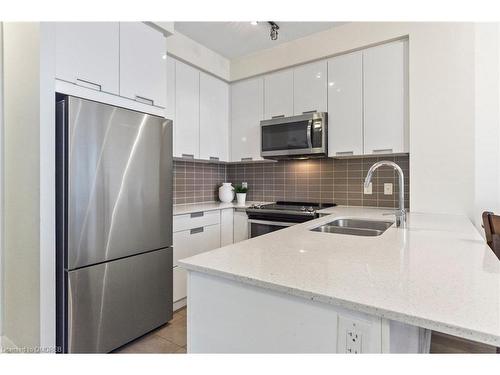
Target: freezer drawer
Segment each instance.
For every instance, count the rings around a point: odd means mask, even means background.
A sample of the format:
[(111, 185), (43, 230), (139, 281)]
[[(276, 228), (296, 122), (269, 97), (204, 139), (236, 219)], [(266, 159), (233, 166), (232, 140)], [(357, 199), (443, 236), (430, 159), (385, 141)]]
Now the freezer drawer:
[(68, 329), (68, 353), (106, 353), (136, 338), (165, 323), (172, 318), (172, 248), (167, 248), (68, 272)]

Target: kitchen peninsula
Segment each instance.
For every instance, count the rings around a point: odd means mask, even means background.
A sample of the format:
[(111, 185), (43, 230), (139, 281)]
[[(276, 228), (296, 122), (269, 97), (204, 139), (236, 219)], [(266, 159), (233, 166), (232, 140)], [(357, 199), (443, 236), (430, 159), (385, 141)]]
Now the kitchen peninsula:
[(393, 225), (379, 236), (370, 237), (318, 232), (309, 230), (339, 218), (360, 218), (374, 220), (394, 220), (392, 216), (386, 216), (391, 210), (343, 206), (323, 209), (318, 219), (182, 260), (178, 263), (188, 271), (188, 352), (213, 352), (364, 353), (424, 353), (429, 351), (430, 329), (500, 347), (500, 263), (466, 216), (417, 213), (408, 213), (407, 229), (397, 228)]

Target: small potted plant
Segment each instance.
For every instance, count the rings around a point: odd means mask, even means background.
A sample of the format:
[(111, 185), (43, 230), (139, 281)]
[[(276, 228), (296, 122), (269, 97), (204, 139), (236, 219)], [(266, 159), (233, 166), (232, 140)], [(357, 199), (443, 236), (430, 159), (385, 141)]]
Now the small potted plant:
[(237, 185), (235, 189), (236, 194), (237, 198), (237, 204), (242, 206), (245, 205), (247, 190), (248, 192), (248, 188), (243, 186), (244, 185)]

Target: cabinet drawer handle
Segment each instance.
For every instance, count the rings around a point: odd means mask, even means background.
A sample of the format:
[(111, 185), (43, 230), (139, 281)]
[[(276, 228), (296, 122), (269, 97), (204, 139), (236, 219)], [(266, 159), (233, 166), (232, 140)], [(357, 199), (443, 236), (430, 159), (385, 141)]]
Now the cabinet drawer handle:
[(210, 156), (209, 159), (209, 160), (214, 161), (219, 161), (219, 157), (214, 157)]
[(154, 105), (154, 101), (151, 99), (146, 98), (141, 96), (136, 95), (135, 98), (136, 101), (145, 104), (150, 105)]
[(183, 152), (182, 157), (183, 158), (194, 159), (194, 155), (192, 154), (184, 154)]
[(316, 113), (318, 111), (316, 110), (309, 110), (311, 111), (307, 111), (301, 112), (304, 114)]
[(204, 228), (202, 227), (197, 227), (199, 228), (194, 228), (190, 230), (190, 233), (191, 235), (204, 232)]
[(100, 91), (102, 91), (102, 89), (101, 85), (87, 80), (79, 79), (81, 78), (76, 78), (77, 84), (80, 83), (84, 83), (79, 85), (86, 87)]
[(270, 117), (273, 119), (279, 118), (283, 118), (286, 116), (284, 115), (278, 115)]
[(195, 213), (191, 213), (190, 216), (192, 218), (202, 217), (204, 216), (204, 212), (193, 212)]
[(251, 161), (254, 159), (251, 157), (245, 157), (240, 159), (242, 160), (240, 161)]
[(336, 155), (340, 155), (338, 156), (345, 155), (352, 155), (355, 153), (352, 151), (343, 151), (341, 152), (336, 152)]
[(390, 148), (388, 149), (377, 149), (373, 150), (373, 153), (392, 153), (393, 151), (394, 150)]

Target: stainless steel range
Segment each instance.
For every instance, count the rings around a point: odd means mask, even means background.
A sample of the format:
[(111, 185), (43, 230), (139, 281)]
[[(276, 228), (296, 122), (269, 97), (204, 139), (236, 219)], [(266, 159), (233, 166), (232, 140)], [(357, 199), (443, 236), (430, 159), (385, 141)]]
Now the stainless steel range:
[(331, 203), (292, 202), (286, 201), (279, 201), (275, 203), (260, 205), (251, 205), (246, 211), (248, 216), (249, 230), (249, 238), (255, 237), (294, 225), (300, 223), (312, 220), (318, 217), (317, 211), (326, 208), (335, 206), (337, 204)]

